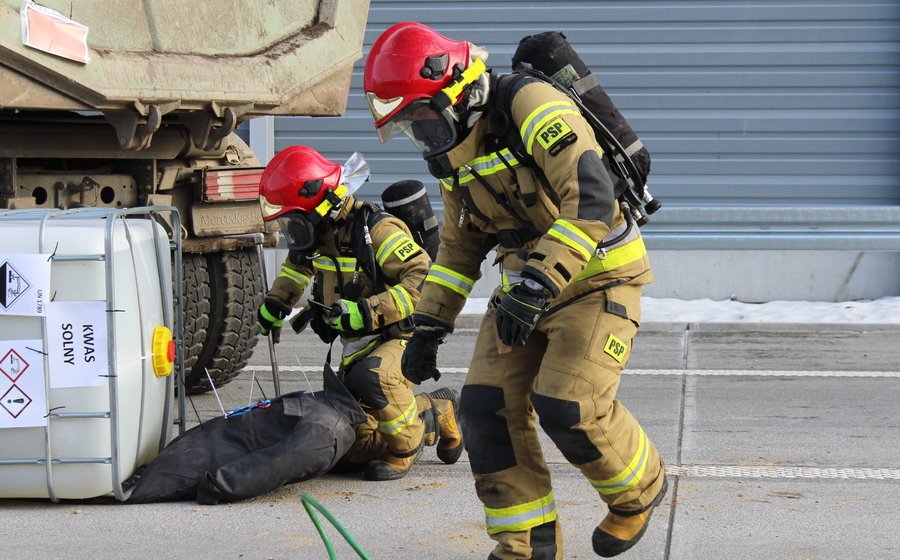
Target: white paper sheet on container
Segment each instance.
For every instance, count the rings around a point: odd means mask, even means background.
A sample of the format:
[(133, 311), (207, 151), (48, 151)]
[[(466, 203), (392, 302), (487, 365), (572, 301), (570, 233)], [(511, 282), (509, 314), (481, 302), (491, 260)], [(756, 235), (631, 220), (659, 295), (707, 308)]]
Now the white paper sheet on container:
[(47, 255), (16, 253), (0, 253), (0, 315), (15, 315), (38, 316), (44, 315), (50, 282), (50, 263)]
[(89, 51), (87, 43), (88, 26), (77, 22), (52, 9), (35, 4), (30, 0), (25, 1), (20, 11), (21, 17), (22, 40), (25, 45), (54, 55), (85, 64), (89, 61)]
[(9, 428), (42, 427), (47, 425), (47, 405), (44, 366), (43, 342), (39, 340), (24, 340), (6, 341), (0, 340), (0, 429)]
[(48, 302), (46, 320), (49, 360), (50, 388), (64, 388), (107, 385), (108, 379), (107, 313), (105, 301)]

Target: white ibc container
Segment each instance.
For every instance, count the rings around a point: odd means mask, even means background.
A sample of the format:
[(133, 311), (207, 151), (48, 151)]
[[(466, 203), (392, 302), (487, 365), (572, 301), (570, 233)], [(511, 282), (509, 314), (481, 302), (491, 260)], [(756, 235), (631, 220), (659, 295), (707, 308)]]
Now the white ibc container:
[[(108, 376), (102, 385), (64, 388), (50, 388), (51, 367), (45, 368), (48, 426), (0, 428), (0, 498), (76, 499), (112, 495), (121, 500), (129, 494), (122, 485), (138, 467), (151, 461), (169, 440), (173, 415), (174, 384), (171, 377), (153, 370), (153, 337), (160, 325), (176, 331), (173, 321), (172, 272), (169, 240), (161, 225), (143, 215), (138, 220), (121, 211), (82, 211), (16, 212), (0, 213), (0, 253), (46, 254), (50, 260), (50, 298), (55, 302), (101, 301), (106, 303)], [(50, 352), (45, 317), (0, 315), (0, 341), (33, 340), (44, 339), (44, 352)], [(46, 367), (52, 361), (49, 355), (43, 360)]]

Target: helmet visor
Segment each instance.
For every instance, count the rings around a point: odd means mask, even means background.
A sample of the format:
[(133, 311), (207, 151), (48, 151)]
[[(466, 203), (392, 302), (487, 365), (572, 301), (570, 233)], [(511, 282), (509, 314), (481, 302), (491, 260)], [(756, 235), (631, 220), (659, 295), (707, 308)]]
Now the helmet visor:
[(262, 213), (263, 218), (265, 221), (269, 221), (273, 219), (273, 217), (283, 210), (284, 206), (270, 203), (264, 196), (260, 196), (260, 205)]
[(289, 249), (296, 251), (308, 251), (316, 247), (319, 241), (318, 230), (318, 226), (321, 222), (321, 218), (315, 214), (307, 214), (303, 212), (293, 211), (278, 217), (277, 222), (286, 239)]
[(456, 128), (450, 117), (435, 110), (427, 99), (421, 99), (411, 103), (378, 129), (379, 138), (384, 142), (402, 133), (406, 134), (421, 152), (426, 156), (446, 151), (455, 145), (456, 137)]

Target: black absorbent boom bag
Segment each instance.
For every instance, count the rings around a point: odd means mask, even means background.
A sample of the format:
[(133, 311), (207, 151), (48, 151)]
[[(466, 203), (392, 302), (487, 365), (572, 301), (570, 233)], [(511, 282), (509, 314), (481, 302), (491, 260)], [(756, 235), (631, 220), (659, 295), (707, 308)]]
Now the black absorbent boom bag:
[(534, 35), (525, 37), (520, 42), (512, 60), (512, 69), (517, 70), (530, 67), (545, 74), (563, 86), (573, 88), (587, 109), (593, 113), (618, 141), (637, 169), (641, 183), (638, 187), (645, 185), (650, 171), (650, 154), (626, 120), (616, 108), (608, 95), (561, 32), (544, 32)]
[(364, 421), (366, 417), (354, 399), (327, 365), (324, 390), (316, 393), (301, 392), (289, 393), (273, 399), (269, 405), (250, 407), (245, 412), (215, 418), (189, 430), (166, 447), (155, 460), (137, 473), (129, 502), (142, 503), (194, 499), (203, 505), (247, 499), (273, 490), (285, 484), (304, 480), (329, 472), (355, 442), (355, 425)]

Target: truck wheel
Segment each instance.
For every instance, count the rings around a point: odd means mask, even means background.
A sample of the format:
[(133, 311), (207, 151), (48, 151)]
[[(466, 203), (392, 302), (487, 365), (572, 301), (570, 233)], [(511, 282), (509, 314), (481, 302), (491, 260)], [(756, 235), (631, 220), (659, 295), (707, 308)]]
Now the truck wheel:
[[(206, 259), (204, 255), (184, 253), (182, 259), (183, 268), (184, 334), (184, 369), (189, 373), (186, 377), (187, 387), (191, 388), (191, 373), (203, 349), (206, 339), (209, 322), (210, 304), (210, 297), (209, 274), (207, 270)], [(205, 382), (205, 375), (201, 370), (201, 374)]]
[(255, 249), (240, 249), (233, 251), (186, 256), (184, 260), (185, 283), (185, 383), (189, 395), (211, 390), (204, 369), (208, 370), (210, 376), (217, 387), (225, 385), (238, 375), (252, 355), (258, 336), (257, 310), (264, 298), (258, 258)]

